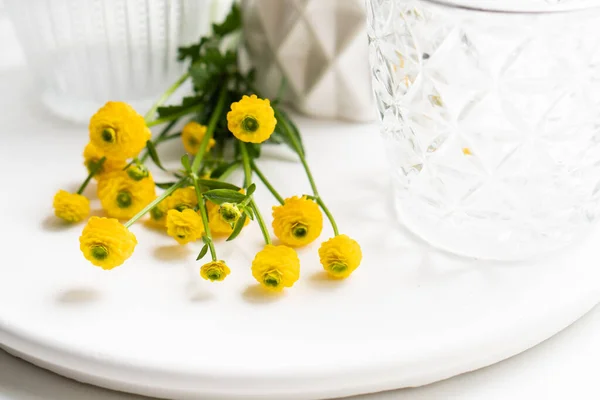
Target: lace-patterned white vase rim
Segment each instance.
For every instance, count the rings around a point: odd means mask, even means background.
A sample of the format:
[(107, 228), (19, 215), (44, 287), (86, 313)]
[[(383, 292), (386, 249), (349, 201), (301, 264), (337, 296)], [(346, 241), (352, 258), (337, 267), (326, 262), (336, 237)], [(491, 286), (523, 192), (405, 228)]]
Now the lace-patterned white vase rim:
[(579, 11), (590, 9), (600, 9), (600, 0), (506, 0), (502, 1), (494, 0), (421, 0), (427, 3), (435, 4), (441, 6), (480, 12), (509, 13), (549, 13)]

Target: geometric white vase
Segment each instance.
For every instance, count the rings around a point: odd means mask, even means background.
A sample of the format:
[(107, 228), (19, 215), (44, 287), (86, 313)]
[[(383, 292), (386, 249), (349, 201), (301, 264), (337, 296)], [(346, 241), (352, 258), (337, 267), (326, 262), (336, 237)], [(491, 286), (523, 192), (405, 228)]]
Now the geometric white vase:
[(368, 59), (368, 41), (366, 31), (365, 7), (363, 0), (242, 0), (245, 45), (251, 64), (256, 67), (258, 88), (271, 99), (276, 95), (283, 78), (287, 79), (283, 100), (299, 111), (315, 117), (343, 119), (354, 121), (371, 121), (376, 116)]

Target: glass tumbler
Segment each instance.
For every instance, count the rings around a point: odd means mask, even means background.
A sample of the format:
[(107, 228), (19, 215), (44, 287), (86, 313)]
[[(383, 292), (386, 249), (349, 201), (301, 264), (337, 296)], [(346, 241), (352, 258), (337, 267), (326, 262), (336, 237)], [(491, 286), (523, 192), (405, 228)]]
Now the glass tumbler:
[(128, 102), (143, 113), (161, 93), (184, 72), (184, 65), (177, 62), (177, 48), (198, 40), (201, 34), (208, 32), (211, 20), (220, 12), (222, 2), (214, 0), (5, 0), (8, 14), (13, 24), (40, 92), (43, 103), (57, 114), (68, 119), (85, 122), (101, 106), (108, 100), (119, 100)]
[(367, 0), (368, 31), (373, 82), (384, 136), (394, 178), (394, 200), (400, 219), (409, 230), (435, 246), (458, 254), (480, 258), (508, 260), (525, 258), (559, 248), (582, 237), (598, 218), (600, 210), (600, 34), (600, 9), (598, 2), (523, 0), (516, 1), (440, 0)]

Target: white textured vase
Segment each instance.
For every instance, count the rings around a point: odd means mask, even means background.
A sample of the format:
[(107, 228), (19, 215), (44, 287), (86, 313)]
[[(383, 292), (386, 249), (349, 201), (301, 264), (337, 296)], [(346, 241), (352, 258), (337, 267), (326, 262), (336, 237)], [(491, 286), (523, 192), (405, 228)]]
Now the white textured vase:
[(285, 101), (299, 111), (312, 116), (357, 121), (368, 121), (374, 119), (375, 115), (368, 58), (368, 46), (364, 5), (362, 0), (242, 0), (246, 46), (251, 62), (257, 69), (257, 83), (261, 91), (273, 99), (284, 77), (286, 81)]

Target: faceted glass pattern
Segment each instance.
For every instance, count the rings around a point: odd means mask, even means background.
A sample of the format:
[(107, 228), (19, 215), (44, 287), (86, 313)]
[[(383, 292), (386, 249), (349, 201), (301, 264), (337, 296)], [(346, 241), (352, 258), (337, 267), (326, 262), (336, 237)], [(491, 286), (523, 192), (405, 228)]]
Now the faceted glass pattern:
[(423, 0), (366, 0), (371, 68), (382, 128), (394, 173), (395, 199), (401, 220), (412, 231), (434, 245), (459, 254), (490, 259), (520, 259), (558, 248), (580, 237), (597, 218), (600, 210), (600, 37), (600, 10), (591, 8), (583, 11), (551, 13), (514, 13), (476, 11)]

